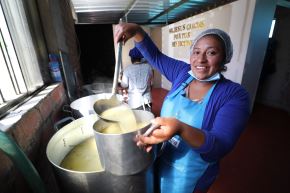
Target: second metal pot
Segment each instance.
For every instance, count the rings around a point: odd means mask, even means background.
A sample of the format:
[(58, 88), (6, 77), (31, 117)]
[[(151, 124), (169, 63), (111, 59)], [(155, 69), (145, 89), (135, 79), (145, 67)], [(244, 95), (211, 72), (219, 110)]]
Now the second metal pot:
[[(108, 99), (113, 95), (110, 93), (103, 93), (99, 94), (91, 95), (83, 97), (82, 97), (72, 102), (70, 105), (71, 112), (70, 112), (74, 118), (78, 118), (86, 116), (92, 114), (96, 114), (93, 108), (94, 103), (98, 100), (103, 99)], [(122, 95), (116, 95), (119, 100), (122, 101), (123, 101), (123, 99)], [(64, 111), (68, 111), (70, 110), (66, 110)]]
[(104, 123), (98, 124), (104, 120), (99, 119), (94, 125), (95, 135), (98, 151), (100, 156), (100, 160), (106, 171), (116, 175), (132, 175), (144, 171), (151, 165), (152, 165), (157, 154), (155, 145), (149, 153), (142, 148), (138, 147), (135, 139), (137, 134), (144, 134), (151, 125), (150, 120), (154, 118), (154, 116), (151, 112), (140, 110), (133, 110), (135, 117), (137, 122), (148, 122), (148, 125), (140, 129), (128, 133), (116, 134), (106, 134), (99, 132), (102, 128), (99, 127)]

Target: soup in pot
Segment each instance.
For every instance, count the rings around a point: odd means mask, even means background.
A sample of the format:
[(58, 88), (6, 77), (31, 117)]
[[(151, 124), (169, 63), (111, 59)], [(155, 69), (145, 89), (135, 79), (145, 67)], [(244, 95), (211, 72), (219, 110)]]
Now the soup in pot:
[(62, 161), (60, 165), (62, 167), (66, 169), (77, 171), (86, 172), (99, 171), (103, 170), (99, 157), (99, 156), (96, 144), (95, 139), (94, 137), (90, 137), (74, 147), (65, 157)]
[(103, 133), (111, 133), (117, 134), (126, 133), (137, 130), (137, 124), (134, 113), (133, 112), (128, 105), (121, 105), (119, 106), (108, 109), (101, 114), (101, 116), (107, 119), (117, 121), (117, 123), (112, 123), (106, 128), (101, 131)]

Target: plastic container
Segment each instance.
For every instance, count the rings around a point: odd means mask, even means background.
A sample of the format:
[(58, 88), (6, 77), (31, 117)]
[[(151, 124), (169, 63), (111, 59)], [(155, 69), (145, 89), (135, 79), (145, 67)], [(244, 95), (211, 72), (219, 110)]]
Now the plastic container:
[(60, 69), (59, 64), (57, 61), (51, 61), (53, 62), (49, 62), (49, 67), (52, 78), (54, 82), (61, 82), (62, 80)]

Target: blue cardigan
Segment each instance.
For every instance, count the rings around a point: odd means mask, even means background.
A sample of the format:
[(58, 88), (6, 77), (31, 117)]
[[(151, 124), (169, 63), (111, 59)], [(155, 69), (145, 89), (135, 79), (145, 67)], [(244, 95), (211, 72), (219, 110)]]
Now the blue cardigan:
[[(241, 85), (233, 82), (223, 77), (218, 82), (209, 100), (206, 108), (201, 130), (205, 133), (205, 142), (200, 148), (193, 148), (193, 150), (201, 154), (202, 158), (206, 161), (211, 162), (216, 162), (216, 164), (210, 166), (210, 167), (202, 178), (211, 178), (217, 175), (218, 171), (218, 163), (221, 158), (231, 151), (246, 126), (250, 113), (250, 101), (248, 93)], [(178, 88), (189, 76), (188, 71), (190, 71), (190, 65), (182, 61), (174, 59), (163, 54), (159, 50), (146, 33), (144, 40), (136, 44), (136, 46), (141, 52), (145, 59), (156, 69), (162, 74), (172, 83), (172, 87), (168, 94), (168, 95)], [(208, 186), (211, 184), (202, 183), (200, 188), (203, 189), (209, 188), (201, 186)], [(197, 189), (199, 186), (198, 182)]]

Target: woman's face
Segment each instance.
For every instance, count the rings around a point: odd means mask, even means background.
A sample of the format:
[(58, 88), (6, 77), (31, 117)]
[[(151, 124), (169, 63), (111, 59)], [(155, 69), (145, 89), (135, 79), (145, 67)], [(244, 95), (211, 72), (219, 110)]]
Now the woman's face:
[(205, 79), (210, 77), (221, 70), (222, 69), (222, 65), (221, 65), (224, 60), (225, 55), (223, 46), (221, 40), (219, 40), (217, 36), (212, 35), (208, 35), (203, 37), (197, 41), (194, 47), (191, 55), (190, 58), (191, 69), (194, 75), (199, 79)]

